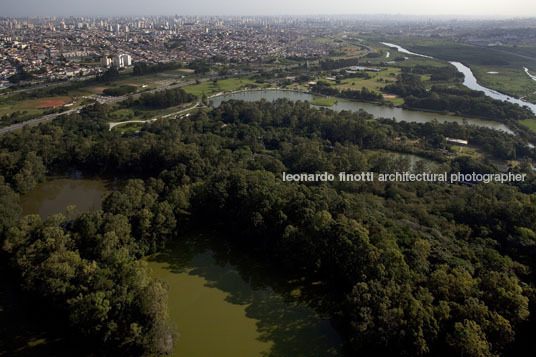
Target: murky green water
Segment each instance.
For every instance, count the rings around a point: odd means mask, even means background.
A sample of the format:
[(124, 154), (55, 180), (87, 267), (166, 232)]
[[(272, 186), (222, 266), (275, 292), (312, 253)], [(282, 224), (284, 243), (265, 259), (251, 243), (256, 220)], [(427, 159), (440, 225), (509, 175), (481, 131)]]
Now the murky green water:
[(231, 250), (221, 246), (214, 248), (214, 237), (196, 236), (147, 259), (153, 275), (166, 281), (169, 286), (169, 306), (170, 314), (176, 326), (178, 337), (172, 356), (196, 356), (201, 357), (222, 356), (290, 356), (325, 357), (341, 355), (341, 339), (328, 320), (318, 315), (314, 310), (302, 303), (296, 301), (300, 300), (298, 291), (285, 282), (279, 280), (260, 266), (256, 265), (246, 257), (233, 254)]
[(34, 214), (38, 214), (43, 218), (56, 213), (64, 213), (66, 209), (69, 205), (76, 205), (76, 212), (80, 212), (100, 209), (103, 196), (110, 191), (110, 186), (107, 181), (98, 179), (82, 179), (60, 178), (52, 178), (40, 184), (29, 192), (21, 196), (20, 200), (22, 208), (23, 215)]

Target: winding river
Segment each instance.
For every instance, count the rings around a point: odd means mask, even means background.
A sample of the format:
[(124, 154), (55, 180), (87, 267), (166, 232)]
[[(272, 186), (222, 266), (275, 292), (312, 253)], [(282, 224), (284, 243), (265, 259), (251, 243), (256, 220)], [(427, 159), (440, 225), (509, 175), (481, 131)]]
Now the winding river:
[[(446, 115), (421, 111), (408, 110), (396, 107), (382, 106), (370, 103), (342, 100), (328, 108), (337, 111), (356, 111), (363, 110), (373, 115), (377, 118), (393, 118), (400, 121), (423, 123), (435, 120), (439, 122), (456, 122), (463, 125), (465, 123), (477, 126), (491, 128), (513, 134), (511, 130), (503, 124), (497, 122), (478, 119), (479, 118), (467, 118), (451, 115)], [(294, 101), (312, 101), (316, 98), (314, 95), (302, 92), (283, 90), (249, 90), (215, 97), (211, 98), (213, 106), (217, 107), (223, 102), (231, 99), (248, 101), (258, 101), (263, 99), (269, 101), (285, 98)]]
[(536, 81), (536, 75), (531, 74), (528, 69), (527, 67), (523, 67), (526, 74), (532, 79)]
[(530, 108), (532, 112), (536, 114), (536, 104), (534, 104), (515, 98), (509, 96), (488, 88), (482, 86), (478, 83), (476, 78), (469, 67), (466, 66), (459, 62), (450, 61), (452, 62), (448, 62), (453, 65), (460, 72), (464, 74), (464, 80), (463, 84), (467, 87), (471, 89), (479, 91), (483, 91), (486, 95), (492, 98), (517, 104), (521, 106), (526, 106)]
[[(536, 104), (531, 103), (506, 95), (494, 90), (481, 86), (472, 72), (470, 68), (459, 62), (453, 61), (448, 62), (453, 65), (458, 71), (464, 74), (464, 80), (463, 84), (467, 87), (474, 90), (484, 92), (488, 96), (495, 99), (517, 104), (521, 106), (527, 106), (532, 112), (536, 114)], [(436, 58), (429, 56), (412, 52), (398, 45), (381, 41), (381, 44), (391, 47), (396, 48), (399, 52), (412, 55), (433, 59)], [(524, 67), (525, 72), (533, 79), (536, 80), (536, 76), (531, 75), (528, 71), (528, 69)]]

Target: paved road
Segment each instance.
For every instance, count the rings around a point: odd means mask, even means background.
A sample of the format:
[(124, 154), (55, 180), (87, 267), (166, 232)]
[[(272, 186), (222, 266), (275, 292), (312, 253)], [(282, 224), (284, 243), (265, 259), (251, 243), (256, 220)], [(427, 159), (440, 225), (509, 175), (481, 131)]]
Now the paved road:
[[(87, 106), (81, 106), (62, 113), (56, 113), (29, 120), (6, 127), (0, 128), (0, 135), (19, 129), (27, 125), (34, 125), (52, 120), (61, 115), (74, 113), (86, 107)], [(102, 104), (109, 104), (121, 102), (127, 99), (129, 96), (110, 97), (106, 96), (95, 95), (87, 98), (95, 99)], [(168, 85), (143, 92), (144, 93), (152, 93), (175, 88), (191, 85), (197, 82), (193, 80)], [(232, 76), (213, 76), (198, 80), (203, 82), (226, 77), (234, 77)], [(252, 73), (239, 73), (234, 76), (240, 76)], [(142, 93), (133, 96), (134, 98), (139, 97)]]
[(8, 91), (0, 93), (0, 96), (12, 95), (18, 93), (36, 90), (44, 88), (50, 88), (54, 87), (70, 85), (74, 82), (87, 80), (95, 78), (95, 75), (91, 75), (83, 77), (69, 80), (58, 82), (51, 82), (37, 83), (28, 87), (12, 91)]
[(79, 109), (83, 108), (83, 106), (81, 107), (60, 113), (57, 113), (46, 115), (42, 117), (33, 119), (23, 122), (11, 125), (6, 127), (0, 128), (0, 135), (1, 135), (8, 132), (20, 129), (26, 125), (33, 125), (48, 121), (56, 118), (57, 117), (61, 115), (67, 114), (71, 114), (79, 110)]
[(167, 118), (173, 116), (178, 115), (196, 108), (200, 106), (200, 102), (197, 102), (196, 104), (188, 108), (178, 111), (162, 116), (153, 118), (146, 120), (132, 120), (120, 122), (114, 122), (108, 123), (110, 127), (110, 131), (115, 127), (119, 125), (131, 123), (142, 123), (153, 122), (159, 119), (163, 118)]

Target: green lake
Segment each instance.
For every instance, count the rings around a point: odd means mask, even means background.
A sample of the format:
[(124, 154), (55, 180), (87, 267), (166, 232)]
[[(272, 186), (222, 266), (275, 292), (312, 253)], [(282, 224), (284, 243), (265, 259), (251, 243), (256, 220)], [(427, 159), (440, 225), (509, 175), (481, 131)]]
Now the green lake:
[(153, 276), (166, 281), (169, 286), (169, 308), (178, 336), (172, 356), (221, 356), (289, 356), (325, 357), (341, 355), (341, 338), (331, 325), (330, 321), (322, 317), (304, 303), (297, 302), (299, 293), (283, 282), (244, 254), (236, 254), (222, 242), (209, 234), (199, 234), (173, 246), (163, 252), (147, 258)]
[(21, 196), (20, 202), (23, 215), (34, 214), (38, 214), (43, 218), (56, 213), (64, 213), (68, 206), (72, 205), (76, 206), (75, 212), (81, 212), (100, 209), (103, 197), (107, 193), (111, 191), (110, 182), (99, 179), (76, 179), (63, 177), (61, 178), (51, 178), (38, 185), (33, 189)]

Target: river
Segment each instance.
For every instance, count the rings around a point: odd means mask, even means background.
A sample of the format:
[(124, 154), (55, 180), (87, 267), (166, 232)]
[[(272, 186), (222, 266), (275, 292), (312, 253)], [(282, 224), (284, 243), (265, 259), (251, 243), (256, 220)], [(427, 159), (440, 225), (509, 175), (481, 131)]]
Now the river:
[(463, 84), (467, 87), (471, 89), (479, 91), (483, 91), (486, 95), (492, 98), (517, 104), (521, 106), (526, 106), (530, 108), (532, 112), (536, 114), (536, 104), (534, 104), (515, 98), (509, 96), (488, 88), (482, 86), (478, 83), (476, 78), (469, 67), (466, 66), (459, 62), (450, 61), (449, 63), (456, 67), (458, 71), (464, 74), (464, 80)]
[[(536, 104), (528, 102), (506, 95), (494, 90), (481, 86), (472, 72), (470, 68), (459, 62), (453, 61), (448, 62), (453, 65), (458, 71), (464, 74), (464, 85), (469, 88), (478, 91), (483, 91), (488, 96), (492, 98), (517, 104), (521, 106), (527, 106), (532, 112), (536, 114)], [(380, 43), (387, 46), (397, 48), (398, 52), (432, 59), (436, 58), (429, 56), (412, 52), (398, 45), (385, 42)], [(525, 72), (532, 78), (536, 80), (536, 78), (529, 73), (527, 68), (524, 68)]]
[(532, 79), (536, 81), (536, 75), (533, 75), (529, 72), (528, 68), (524, 67), (523, 67), (526, 74)]
[[(399, 121), (414, 122), (423, 123), (435, 120), (439, 122), (456, 122), (463, 125), (465, 123), (477, 126), (491, 128), (513, 134), (511, 130), (503, 124), (496, 122), (483, 120), (476, 118), (464, 118), (464, 117), (404, 109), (395, 107), (383, 106), (370, 103), (342, 100), (328, 108), (338, 112), (343, 110), (354, 111), (364, 110), (378, 118), (394, 118)], [(314, 95), (302, 92), (282, 90), (248, 90), (215, 97), (211, 98), (213, 106), (217, 107), (223, 102), (231, 99), (248, 101), (258, 101), (264, 99), (270, 101), (285, 98), (294, 101), (311, 101), (316, 98)]]
[(434, 59), (433, 57), (425, 55), (412, 52), (398, 45), (390, 43), (384, 42), (379, 42), (382, 44), (386, 46), (396, 48), (398, 51), (399, 52), (406, 54), (408, 54), (426, 58)]

